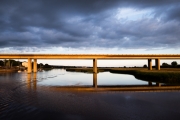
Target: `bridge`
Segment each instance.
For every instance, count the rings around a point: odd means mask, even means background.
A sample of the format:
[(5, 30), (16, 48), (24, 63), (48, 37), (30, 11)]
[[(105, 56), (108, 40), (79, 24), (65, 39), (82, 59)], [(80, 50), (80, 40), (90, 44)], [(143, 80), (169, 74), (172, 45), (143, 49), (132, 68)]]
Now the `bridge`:
[(148, 70), (152, 70), (152, 61), (154, 58), (155, 62), (156, 70), (160, 70), (160, 60), (163, 59), (180, 59), (180, 54), (0, 54), (0, 59), (28, 59), (28, 73), (30, 73), (32, 72), (32, 68), (31, 63), (32, 65), (32, 58), (34, 63), (33, 72), (37, 73), (37, 59), (86, 59), (93, 60), (93, 72), (96, 73), (97, 73), (97, 60), (112, 60), (129, 59), (146, 59), (148, 62)]

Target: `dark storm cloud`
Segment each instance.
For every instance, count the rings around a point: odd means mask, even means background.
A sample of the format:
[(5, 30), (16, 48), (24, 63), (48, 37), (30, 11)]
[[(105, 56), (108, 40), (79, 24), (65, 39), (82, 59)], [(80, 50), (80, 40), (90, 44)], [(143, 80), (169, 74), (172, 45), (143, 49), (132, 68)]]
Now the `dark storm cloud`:
[[(11, 47), (49, 47), (53, 46), (68, 47), (75, 47), (73, 48), (82, 47), (107, 47), (111, 48), (115, 47), (120, 48), (144, 48), (169, 47), (167, 48), (178, 47), (180, 44), (180, 26), (180, 4), (179, 0), (121, 0), (53, 0), (15, 0), (1, 0), (0, 5), (0, 48)], [(151, 10), (151, 18), (141, 18), (137, 20), (116, 19), (115, 17), (117, 13), (117, 8), (130, 8), (142, 11), (149, 9)]]
[(167, 14), (166, 19), (169, 20), (173, 20), (171, 19), (175, 20), (180, 21), (180, 4), (176, 5), (171, 8), (167, 10)]

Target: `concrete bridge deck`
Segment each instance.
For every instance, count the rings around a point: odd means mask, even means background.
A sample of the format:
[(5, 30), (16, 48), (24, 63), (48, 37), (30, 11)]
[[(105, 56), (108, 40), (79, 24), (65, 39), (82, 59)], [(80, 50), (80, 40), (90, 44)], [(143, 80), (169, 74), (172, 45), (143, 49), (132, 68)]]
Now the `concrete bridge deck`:
[(34, 59), (34, 63), (33, 72), (37, 72), (37, 59), (92, 59), (93, 61), (93, 72), (96, 73), (97, 73), (97, 60), (101, 60), (106, 59), (104, 60), (111, 59), (109, 60), (114, 59), (147, 59), (148, 61), (148, 69), (151, 70), (152, 70), (152, 59), (155, 59), (156, 69), (159, 70), (160, 70), (160, 59), (180, 59), (180, 54), (0, 54), (0, 59), (28, 59), (28, 73), (30, 73), (32, 72), (32, 68), (31, 63), (32, 63), (32, 59)]
[(0, 59), (25, 59), (29, 58), (34, 59), (180, 59), (180, 54), (0, 54)]

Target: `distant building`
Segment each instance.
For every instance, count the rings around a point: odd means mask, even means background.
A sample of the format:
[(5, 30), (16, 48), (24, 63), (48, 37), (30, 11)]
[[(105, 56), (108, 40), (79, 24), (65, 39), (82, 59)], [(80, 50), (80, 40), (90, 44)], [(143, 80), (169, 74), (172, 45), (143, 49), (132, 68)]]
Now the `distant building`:
[(28, 67), (28, 62), (24, 62), (26, 61), (22, 62), (22, 66), (27, 67)]

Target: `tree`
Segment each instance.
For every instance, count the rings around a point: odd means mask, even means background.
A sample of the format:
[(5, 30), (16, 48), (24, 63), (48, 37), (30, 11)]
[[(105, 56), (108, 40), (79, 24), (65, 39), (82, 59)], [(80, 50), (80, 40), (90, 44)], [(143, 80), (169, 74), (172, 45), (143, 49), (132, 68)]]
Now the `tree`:
[(170, 66), (166, 63), (162, 63), (162, 67), (166, 68)]
[(6, 66), (6, 64), (7, 60), (5, 58), (4, 62), (4, 66)]
[(44, 65), (41, 63), (36, 65), (38, 66), (36, 67), (40, 68), (43, 68)]
[(22, 62), (16, 61), (12, 59), (6, 60), (5, 58), (4, 60), (0, 60), (0, 66), (3, 66), (7, 68), (12, 68), (14, 66), (19, 66), (23, 63)]
[(45, 63), (44, 68), (51, 68), (51, 66), (47, 64), (46, 65)]
[(175, 61), (174, 60), (171, 64), (172, 67), (177, 67), (177, 62)]
[(4, 66), (4, 63), (1, 59), (0, 62), (0, 66)]
[(146, 63), (143, 67), (143, 68), (147, 68), (147, 67)]

